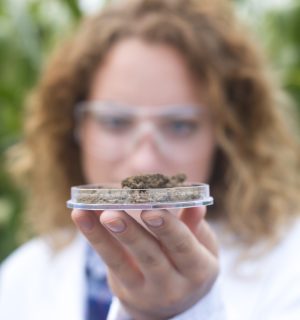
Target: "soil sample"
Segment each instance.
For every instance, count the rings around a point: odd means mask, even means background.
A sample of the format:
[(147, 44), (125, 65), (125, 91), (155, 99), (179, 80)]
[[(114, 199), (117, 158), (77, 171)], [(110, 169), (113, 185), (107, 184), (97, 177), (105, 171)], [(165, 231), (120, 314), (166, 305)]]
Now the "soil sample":
[(93, 189), (89, 188), (82, 188), (76, 196), (76, 202), (86, 204), (132, 204), (155, 203), (178, 202), (182, 202), (200, 199), (203, 197), (202, 190), (199, 185), (185, 185), (186, 175), (181, 173), (170, 177), (158, 173), (154, 174), (141, 175), (128, 177), (121, 182), (121, 188), (115, 188), (107, 186), (94, 186)]
[(157, 173), (158, 174), (152, 174), (133, 176), (129, 177), (125, 179), (121, 182), (122, 188), (137, 189), (162, 188), (170, 188), (174, 187), (183, 186), (183, 183), (186, 179), (186, 175), (181, 173), (174, 176), (170, 177)]

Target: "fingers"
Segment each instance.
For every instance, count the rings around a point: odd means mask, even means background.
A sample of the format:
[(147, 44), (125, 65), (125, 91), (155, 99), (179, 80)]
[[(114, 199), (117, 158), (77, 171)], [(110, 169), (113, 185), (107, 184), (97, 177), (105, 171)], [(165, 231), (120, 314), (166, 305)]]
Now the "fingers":
[(194, 207), (187, 209), (189, 210), (185, 209), (181, 210), (179, 214), (179, 219), (185, 223), (191, 231), (195, 234), (198, 229), (198, 227), (201, 223), (205, 216), (206, 212), (206, 207), (204, 206), (200, 206), (202, 207)]
[(108, 266), (110, 270), (126, 287), (139, 286), (143, 284), (145, 280), (164, 284), (166, 279), (175, 279), (181, 276), (187, 279), (196, 279), (201, 282), (200, 277), (206, 277), (209, 269), (215, 272), (216, 259), (215, 255), (216, 249), (210, 229), (204, 222), (205, 209), (190, 208), (184, 210), (181, 215), (182, 221), (167, 211), (145, 211), (140, 215), (143, 221), (153, 234), (148, 231), (126, 213), (121, 211), (109, 211), (99, 212), (98, 215), (91, 211), (73, 210), (72, 215), (73, 220)]
[[(164, 247), (169, 257), (172, 261), (179, 272), (186, 277), (199, 277), (199, 275), (204, 275), (208, 265), (212, 265), (215, 259), (211, 252), (206, 248), (200, 244), (198, 240), (185, 224), (173, 215), (165, 211), (144, 211), (142, 214), (142, 219), (157, 237)], [(195, 209), (186, 209), (187, 213), (192, 211)], [(203, 216), (204, 211), (199, 214)]]
[(117, 240), (113, 238), (99, 222), (99, 214), (101, 217), (102, 212), (87, 211), (74, 209), (72, 212), (72, 220), (81, 231), (93, 247), (102, 258), (106, 264), (112, 271), (116, 275), (120, 278), (125, 285), (129, 287), (141, 285), (142, 277), (141, 273), (138, 271), (136, 266), (130, 257)]
[(198, 230), (196, 230), (195, 234), (197, 238), (209, 251), (213, 253), (214, 256), (218, 257), (219, 253), (219, 249), (217, 239), (215, 235), (212, 231), (207, 221), (203, 220), (201, 224), (198, 225)]
[(206, 212), (206, 206), (201, 206), (203, 207), (191, 208), (188, 210), (183, 210), (180, 214), (180, 220), (184, 222), (195, 235), (200, 242), (211, 252), (216, 256), (218, 256), (218, 247), (217, 240), (208, 223), (204, 219)]
[(122, 243), (135, 260), (138, 266), (143, 273), (144, 277), (152, 281), (159, 281), (165, 278), (170, 272), (170, 262), (161, 249), (160, 245), (156, 238), (151, 235), (148, 231), (127, 214), (125, 212), (111, 211), (105, 211), (100, 217), (100, 221), (112, 234), (117, 239)]

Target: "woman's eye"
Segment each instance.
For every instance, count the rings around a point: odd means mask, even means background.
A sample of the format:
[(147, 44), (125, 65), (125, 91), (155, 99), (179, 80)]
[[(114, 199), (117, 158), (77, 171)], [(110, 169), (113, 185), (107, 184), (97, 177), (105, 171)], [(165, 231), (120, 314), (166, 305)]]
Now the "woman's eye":
[(199, 127), (200, 126), (198, 122), (194, 120), (189, 120), (185, 119), (183, 120), (176, 120), (168, 121), (165, 125), (165, 130), (168, 134), (173, 136), (176, 137), (187, 137), (195, 132)]
[(97, 118), (97, 122), (101, 129), (117, 133), (126, 131), (126, 130), (130, 129), (132, 124), (132, 120), (128, 118), (120, 116), (102, 116)]

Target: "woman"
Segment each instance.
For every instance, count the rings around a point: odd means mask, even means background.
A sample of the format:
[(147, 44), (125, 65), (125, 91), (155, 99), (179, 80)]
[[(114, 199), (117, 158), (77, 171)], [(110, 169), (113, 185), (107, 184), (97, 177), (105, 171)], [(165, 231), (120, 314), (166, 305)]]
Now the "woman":
[[(29, 106), (25, 140), (20, 149), (31, 189), (30, 218), (39, 236), (15, 252), (1, 267), (0, 316), (4, 319), (128, 319), (273, 319), (298, 319), (300, 314), (300, 262), (298, 257), (299, 207), (299, 145), (295, 138), (289, 110), (281, 99), (279, 91), (270, 79), (265, 64), (254, 44), (245, 36), (246, 32), (237, 22), (228, 5), (220, 1), (166, 0), (139, 0), (124, 2), (106, 9), (85, 21), (74, 37), (60, 49), (46, 70)], [(65, 205), (71, 186), (88, 183), (119, 182), (128, 176), (156, 172), (171, 175), (184, 171), (189, 180), (209, 183), (216, 203), (206, 211), (203, 207), (183, 210), (176, 216), (166, 211), (145, 211), (138, 217), (117, 211), (92, 212), (72, 210), (73, 225)], [(113, 295), (112, 305), (105, 283), (105, 272)]]

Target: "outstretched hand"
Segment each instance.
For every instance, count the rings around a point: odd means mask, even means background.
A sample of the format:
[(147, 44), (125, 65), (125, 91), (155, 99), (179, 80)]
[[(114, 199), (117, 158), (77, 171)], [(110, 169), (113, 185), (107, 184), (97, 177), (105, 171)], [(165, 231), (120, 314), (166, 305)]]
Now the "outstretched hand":
[(151, 233), (128, 214), (121, 211), (86, 211), (74, 209), (72, 213), (72, 219), (96, 251), (102, 258), (108, 267), (108, 279), (112, 290), (122, 303), (132, 317), (140, 320), (163, 319), (169, 318), (186, 310), (206, 295), (212, 286), (218, 274), (217, 244), (214, 235), (204, 219), (206, 207), (190, 208), (182, 210), (177, 216), (165, 210), (157, 211), (143, 211), (140, 218), (148, 227)]

